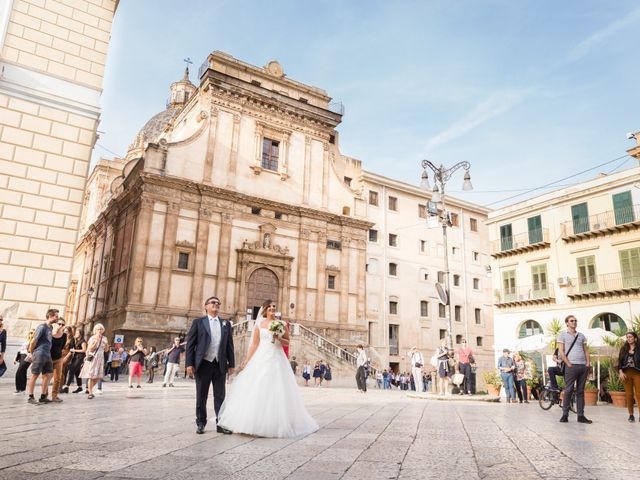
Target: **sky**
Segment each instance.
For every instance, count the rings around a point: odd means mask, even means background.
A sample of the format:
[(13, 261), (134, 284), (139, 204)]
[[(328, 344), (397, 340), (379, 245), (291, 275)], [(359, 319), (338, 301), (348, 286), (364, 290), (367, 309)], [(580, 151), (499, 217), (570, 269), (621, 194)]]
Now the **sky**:
[(197, 70), (211, 52), (219, 49), (253, 65), (264, 66), (271, 60), (278, 60), (289, 78), (324, 89), (336, 101), (342, 102), (346, 111), (339, 129), (341, 154), (363, 160), (363, 169), (418, 186), (423, 158), (448, 168), (463, 160), (470, 162), (474, 191), (462, 192), (462, 171), (453, 175), (446, 188), (449, 194), (493, 209), (606, 173), (638, 166), (636, 160), (623, 157), (635, 143), (627, 139), (627, 132), (640, 132), (640, 102), (638, 48), (640, 41), (640, 4), (632, 0), (593, 1), (503, 0), (416, 1), (394, 0), (280, 0), (260, 1), (238, 0), (132, 0), (120, 2), (114, 20), (105, 76), (100, 134), (93, 158), (123, 156), (137, 132), (151, 116), (165, 108), (170, 83), (182, 77), (186, 58), (192, 58), (191, 81), (198, 85)]

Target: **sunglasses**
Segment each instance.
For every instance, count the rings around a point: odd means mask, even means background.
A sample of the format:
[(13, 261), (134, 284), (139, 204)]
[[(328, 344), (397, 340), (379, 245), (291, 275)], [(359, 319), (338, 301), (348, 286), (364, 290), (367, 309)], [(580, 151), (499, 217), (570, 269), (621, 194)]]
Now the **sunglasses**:
[(211, 301), (206, 304), (218, 305), (221, 305), (221, 303), (217, 301)]

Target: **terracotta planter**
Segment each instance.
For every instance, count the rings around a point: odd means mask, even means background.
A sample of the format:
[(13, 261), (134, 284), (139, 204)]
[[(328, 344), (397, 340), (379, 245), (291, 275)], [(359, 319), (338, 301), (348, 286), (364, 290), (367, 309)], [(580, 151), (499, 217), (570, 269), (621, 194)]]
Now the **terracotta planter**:
[(616, 392), (610, 391), (609, 393), (612, 399), (612, 402), (615, 407), (618, 407), (625, 408), (626, 406), (625, 392)]
[(500, 387), (496, 387), (490, 384), (488, 384), (486, 385), (488, 393), (491, 396), (499, 396), (500, 394)]
[(596, 390), (585, 390), (584, 395), (585, 401), (585, 405), (588, 406), (595, 406), (597, 405), (598, 393)]

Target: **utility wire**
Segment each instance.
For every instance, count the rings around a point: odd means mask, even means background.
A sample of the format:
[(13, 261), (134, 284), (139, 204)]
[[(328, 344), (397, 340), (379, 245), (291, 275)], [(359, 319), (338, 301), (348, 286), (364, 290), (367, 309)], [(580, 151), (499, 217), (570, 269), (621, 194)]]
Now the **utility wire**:
[(96, 143), (96, 147), (97, 146), (109, 153), (119, 158), (123, 158), (123, 156), (111, 150), (103, 145), (99, 143)]
[(532, 192), (546, 188), (552, 186), (557, 186), (558, 183), (581, 175), (601, 167), (615, 162), (625, 158), (630, 155), (626, 154), (613, 159), (590, 168), (580, 172), (546, 184), (538, 187), (533, 188), (521, 193), (504, 198), (500, 200), (489, 203), (484, 205), (486, 207), (507, 201), (527, 194)]

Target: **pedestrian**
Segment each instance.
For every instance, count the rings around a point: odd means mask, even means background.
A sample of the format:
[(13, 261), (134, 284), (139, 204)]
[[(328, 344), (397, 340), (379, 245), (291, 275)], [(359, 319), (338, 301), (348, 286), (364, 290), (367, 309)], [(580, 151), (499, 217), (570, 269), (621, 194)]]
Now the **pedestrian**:
[[(57, 309), (49, 309), (46, 313), (46, 322), (38, 326), (29, 346), (29, 350), (32, 355), (31, 372), (32, 374), (28, 382), (28, 403), (36, 405), (43, 403), (50, 403), (51, 401), (48, 397), (48, 388), (53, 372), (53, 364), (51, 354), (53, 324), (57, 322), (59, 318)], [(40, 399), (36, 400), (34, 396), (35, 385), (37, 380), (40, 375), (42, 375), (42, 383)]]
[(93, 330), (93, 334), (89, 340), (83, 365), (80, 373), (80, 377), (88, 380), (87, 388), (88, 390), (88, 399), (93, 399), (94, 395), (93, 390), (100, 379), (101, 381), (104, 375), (105, 355), (109, 350), (108, 342), (104, 335), (105, 328), (101, 323), (95, 323)]
[(109, 376), (111, 382), (118, 382), (122, 355), (122, 349), (120, 348), (118, 349), (112, 348), (109, 354), (108, 364), (110, 365), (110, 369)]
[(437, 358), (439, 385), (439, 394), (443, 396), (448, 394), (448, 386), (451, 375), (451, 370), (449, 364), (452, 352), (448, 347), (446, 338), (442, 338), (440, 347), (437, 348), (434, 356)]
[(460, 348), (456, 352), (458, 363), (459, 372), (464, 376), (464, 380), (460, 387), (460, 395), (463, 395), (466, 391), (467, 395), (472, 395), (472, 387), (471, 383), (472, 367), (475, 363), (472, 350), (469, 346), (468, 348), (466, 339), (462, 339)]
[(416, 346), (412, 346), (409, 352), (409, 358), (411, 366), (411, 372), (413, 376), (415, 387), (416, 392), (422, 392), (422, 369), (424, 365), (424, 358), (422, 353), (418, 350)]
[(528, 375), (527, 366), (525, 362), (522, 358), (518, 352), (514, 353), (515, 379), (515, 387), (519, 402), (520, 403), (528, 403), (528, 394), (527, 390), (526, 379)]
[(383, 382), (384, 378), (383, 371), (382, 373), (379, 369), (376, 374), (376, 388), (381, 389), (383, 388)]
[(329, 363), (327, 363), (325, 367), (324, 377), (324, 381), (326, 386), (329, 387), (332, 379), (332, 374), (331, 367)]
[(71, 326), (66, 326), (63, 331), (66, 336), (66, 342), (62, 350), (62, 375), (61, 382), (60, 393), (68, 393), (68, 389), (65, 384), (66, 383), (67, 375), (71, 361), (73, 355), (70, 350), (74, 344), (74, 330)]
[(321, 381), (321, 375), (320, 362), (316, 361), (313, 369), (313, 373), (312, 375), (314, 379), (314, 386), (317, 387), (320, 385)]
[(565, 423), (568, 422), (568, 416), (572, 395), (575, 388), (576, 394), (577, 421), (580, 423), (590, 424), (593, 422), (584, 415), (584, 390), (588, 378), (590, 366), (590, 358), (587, 346), (587, 340), (583, 333), (577, 332), (577, 321), (576, 317), (572, 315), (568, 315), (565, 319), (567, 330), (560, 333), (558, 340), (559, 355), (563, 362), (564, 366), (565, 387), (563, 391), (563, 414), (559, 422)]
[(309, 386), (309, 381), (311, 377), (311, 367), (309, 363), (305, 360), (303, 365), (302, 376), (304, 380), (304, 386)]
[(80, 374), (85, 358), (87, 347), (87, 343), (84, 338), (82, 328), (77, 327), (74, 334), (70, 350), (72, 356), (67, 375), (67, 379), (65, 387), (66, 391), (75, 379), (77, 388), (72, 393), (79, 393), (83, 391), (82, 385), (82, 381)]
[(53, 323), (52, 334), (51, 357), (53, 364), (53, 375), (52, 398), (52, 402), (59, 403), (63, 401), (59, 396), (60, 389), (64, 382), (63, 374), (64, 370), (63, 368), (64, 356), (63, 349), (67, 343), (67, 336), (64, 332), (65, 328), (65, 322), (63, 318), (59, 317), (57, 322)]
[(115, 350), (113, 346), (111, 346), (109, 351), (107, 357), (105, 364), (105, 376), (109, 376), (111, 380), (109, 381), (113, 381), (112, 378), (113, 378), (112, 371), (112, 366), (113, 354)]
[(141, 337), (137, 337), (135, 341), (134, 346), (129, 352), (130, 363), (129, 364), (129, 388), (133, 389), (133, 380), (137, 375), (137, 388), (141, 388), (141, 382), (143, 370), (144, 360), (148, 353), (147, 349), (143, 345), (143, 340)]
[(326, 370), (326, 366), (322, 360), (319, 361), (320, 371), (320, 385), (318, 386), (322, 386), (325, 376)]
[(549, 376), (549, 380), (551, 388), (554, 392), (559, 392), (557, 380), (556, 376), (563, 376), (563, 372), (559, 365), (561, 364), (559, 356), (559, 349), (556, 347), (552, 357), (553, 362), (555, 365), (548, 367), (547, 371)]
[(362, 344), (361, 344), (357, 346), (356, 363), (357, 368), (356, 377), (356, 381), (359, 392), (366, 393), (367, 389), (366, 380), (366, 365), (368, 360)]
[(168, 387), (174, 387), (173, 380), (174, 382), (174, 377), (179, 368), (180, 360), (180, 356), (185, 350), (184, 345), (182, 345), (180, 337), (175, 337), (174, 342), (170, 349), (166, 352), (165, 357), (167, 360), (165, 373), (162, 387), (170, 386)]
[(503, 356), (498, 359), (497, 366), (500, 373), (505, 390), (507, 403), (516, 403), (513, 374), (515, 370), (515, 365), (513, 360), (510, 356), (510, 350), (505, 348), (503, 351)]
[(290, 362), (289, 362), (291, 367), (294, 374), (296, 376), (298, 364), (295, 356), (292, 356)]
[(29, 352), (29, 345), (35, 333), (35, 329), (30, 329), (27, 339), (21, 346), (14, 361), (14, 364), (18, 364), (15, 375), (15, 383), (16, 389), (15, 394), (21, 394), (26, 391), (27, 381), (27, 373), (28, 369), (31, 364), (31, 355)]
[(620, 350), (618, 360), (618, 370), (620, 378), (624, 383), (626, 402), (629, 415), (628, 422), (635, 422), (634, 411), (634, 392), (635, 394), (635, 400), (640, 410), (640, 346), (638, 343), (638, 336), (636, 332), (632, 331), (628, 331), (625, 336), (625, 342)]
[(146, 358), (147, 364), (147, 368), (149, 377), (147, 383), (153, 383), (155, 372), (159, 365), (159, 357), (155, 346), (152, 346), (150, 352)]
[(0, 315), (0, 376), (2, 376), (7, 369), (5, 360), (5, 356), (7, 340), (7, 333), (3, 326), (3, 317), (4, 316)]

